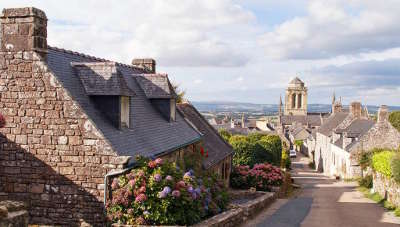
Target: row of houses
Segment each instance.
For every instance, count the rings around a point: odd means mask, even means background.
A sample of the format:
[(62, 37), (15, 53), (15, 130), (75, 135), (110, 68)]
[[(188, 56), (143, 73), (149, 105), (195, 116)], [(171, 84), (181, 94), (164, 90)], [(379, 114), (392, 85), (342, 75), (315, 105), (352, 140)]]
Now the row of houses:
[(133, 167), (137, 155), (153, 158), (161, 157), (178, 163), (186, 154), (197, 151), (201, 147), (208, 151), (208, 156), (204, 158), (203, 168), (218, 174), (228, 184), (231, 169), (232, 147), (223, 140), (215, 130), (190, 103), (176, 104), (177, 96), (167, 74), (157, 73), (156, 68), (156, 61), (152, 59), (134, 59), (131, 64), (120, 63), (47, 45), (47, 18), (44, 12), (35, 8), (11, 8), (3, 10), (1, 18), (0, 81), (0, 112), (6, 119), (6, 126), (0, 130), (0, 199), (22, 200), (27, 203), (31, 222), (35, 224), (72, 225), (85, 222), (94, 225), (102, 225), (104, 221), (104, 204), (109, 197), (109, 178)]
[(316, 132), (305, 139), (305, 147), (308, 154), (315, 163), (316, 168), (327, 175), (345, 178), (356, 178), (363, 175), (359, 162), (360, 155), (375, 148), (396, 149), (400, 146), (400, 132), (393, 127), (388, 120), (389, 112), (388, 107), (384, 105), (381, 106), (377, 114), (377, 120), (371, 119), (366, 108), (362, 108), (361, 102), (352, 102), (348, 109), (343, 109), (341, 102), (335, 102), (332, 107), (332, 112), (330, 116), (326, 118)]
[[(279, 103), (279, 108), (278, 125), (276, 129), (282, 138), (286, 138), (293, 148), (309, 156), (311, 160), (315, 163), (316, 168), (327, 175), (345, 178), (353, 178), (360, 177), (362, 173), (359, 163), (360, 154), (375, 148), (397, 149), (400, 145), (400, 133), (392, 126), (388, 120), (389, 112), (388, 107), (384, 105), (380, 107), (377, 115), (377, 119), (373, 120), (369, 114), (366, 106), (363, 107), (360, 102), (352, 102), (348, 108), (344, 108), (340, 99), (337, 101), (334, 93), (332, 99), (331, 113), (309, 113), (307, 107), (307, 92), (308, 90), (303, 81), (296, 77), (290, 81), (286, 91), (284, 106), (281, 99)], [(296, 142), (301, 140), (301, 144)]]

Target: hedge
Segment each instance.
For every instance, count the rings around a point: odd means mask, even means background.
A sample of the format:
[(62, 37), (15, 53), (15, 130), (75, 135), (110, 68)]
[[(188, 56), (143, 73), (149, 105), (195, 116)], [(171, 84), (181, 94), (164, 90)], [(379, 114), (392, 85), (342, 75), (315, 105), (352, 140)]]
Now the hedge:
[(374, 170), (387, 176), (390, 177), (392, 176), (391, 163), (391, 161), (395, 153), (392, 151), (382, 151), (384, 152), (377, 153), (373, 155), (372, 160), (372, 167)]

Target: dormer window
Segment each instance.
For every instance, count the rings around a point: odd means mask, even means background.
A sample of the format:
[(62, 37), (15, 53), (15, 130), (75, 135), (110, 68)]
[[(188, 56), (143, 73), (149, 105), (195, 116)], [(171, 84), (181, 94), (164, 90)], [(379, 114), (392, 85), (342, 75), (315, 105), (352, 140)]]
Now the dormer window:
[(129, 118), (130, 112), (130, 98), (127, 96), (120, 96), (120, 127), (123, 128), (129, 128), (130, 124)]

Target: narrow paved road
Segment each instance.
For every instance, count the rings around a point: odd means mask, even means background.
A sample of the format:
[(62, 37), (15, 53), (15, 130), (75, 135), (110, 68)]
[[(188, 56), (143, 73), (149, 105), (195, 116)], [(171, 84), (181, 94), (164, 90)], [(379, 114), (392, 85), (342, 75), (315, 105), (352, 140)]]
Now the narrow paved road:
[(301, 185), (300, 191), (294, 198), (288, 199), (279, 199), (267, 209), (263, 211), (254, 219), (247, 222), (244, 226), (298, 227), (299, 226), (306, 227), (385, 227), (400, 226), (399, 218), (393, 217), (393, 214), (385, 212), (384, 208), (370, 200), (363, 197), (363, 195), (356, 190), (357, 184), (353, 182), (344, 182), (329, 178), (308, 168), (308, 158), (302, 156), (293, 160), (292, 169), (293, 167), (292, 175), (295, 180), (295, 183)]

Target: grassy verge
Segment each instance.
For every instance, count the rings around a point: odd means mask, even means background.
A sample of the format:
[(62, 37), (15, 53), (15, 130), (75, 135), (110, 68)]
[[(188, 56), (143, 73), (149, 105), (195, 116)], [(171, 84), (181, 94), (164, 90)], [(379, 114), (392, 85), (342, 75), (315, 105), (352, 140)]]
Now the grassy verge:
[(377, 193), (371, 193), (369, 188), (364, 187), (360, 186), (359, 188), (358, 186), (358, 190), (364, 194), (364, 196), (376, 202), (382, 206), (386, 209), (390, 211), (395, 211), (395, 215), (398, 216), (400, 216), (400, 207), (398, 208), (397, 208), (392, 204)]

